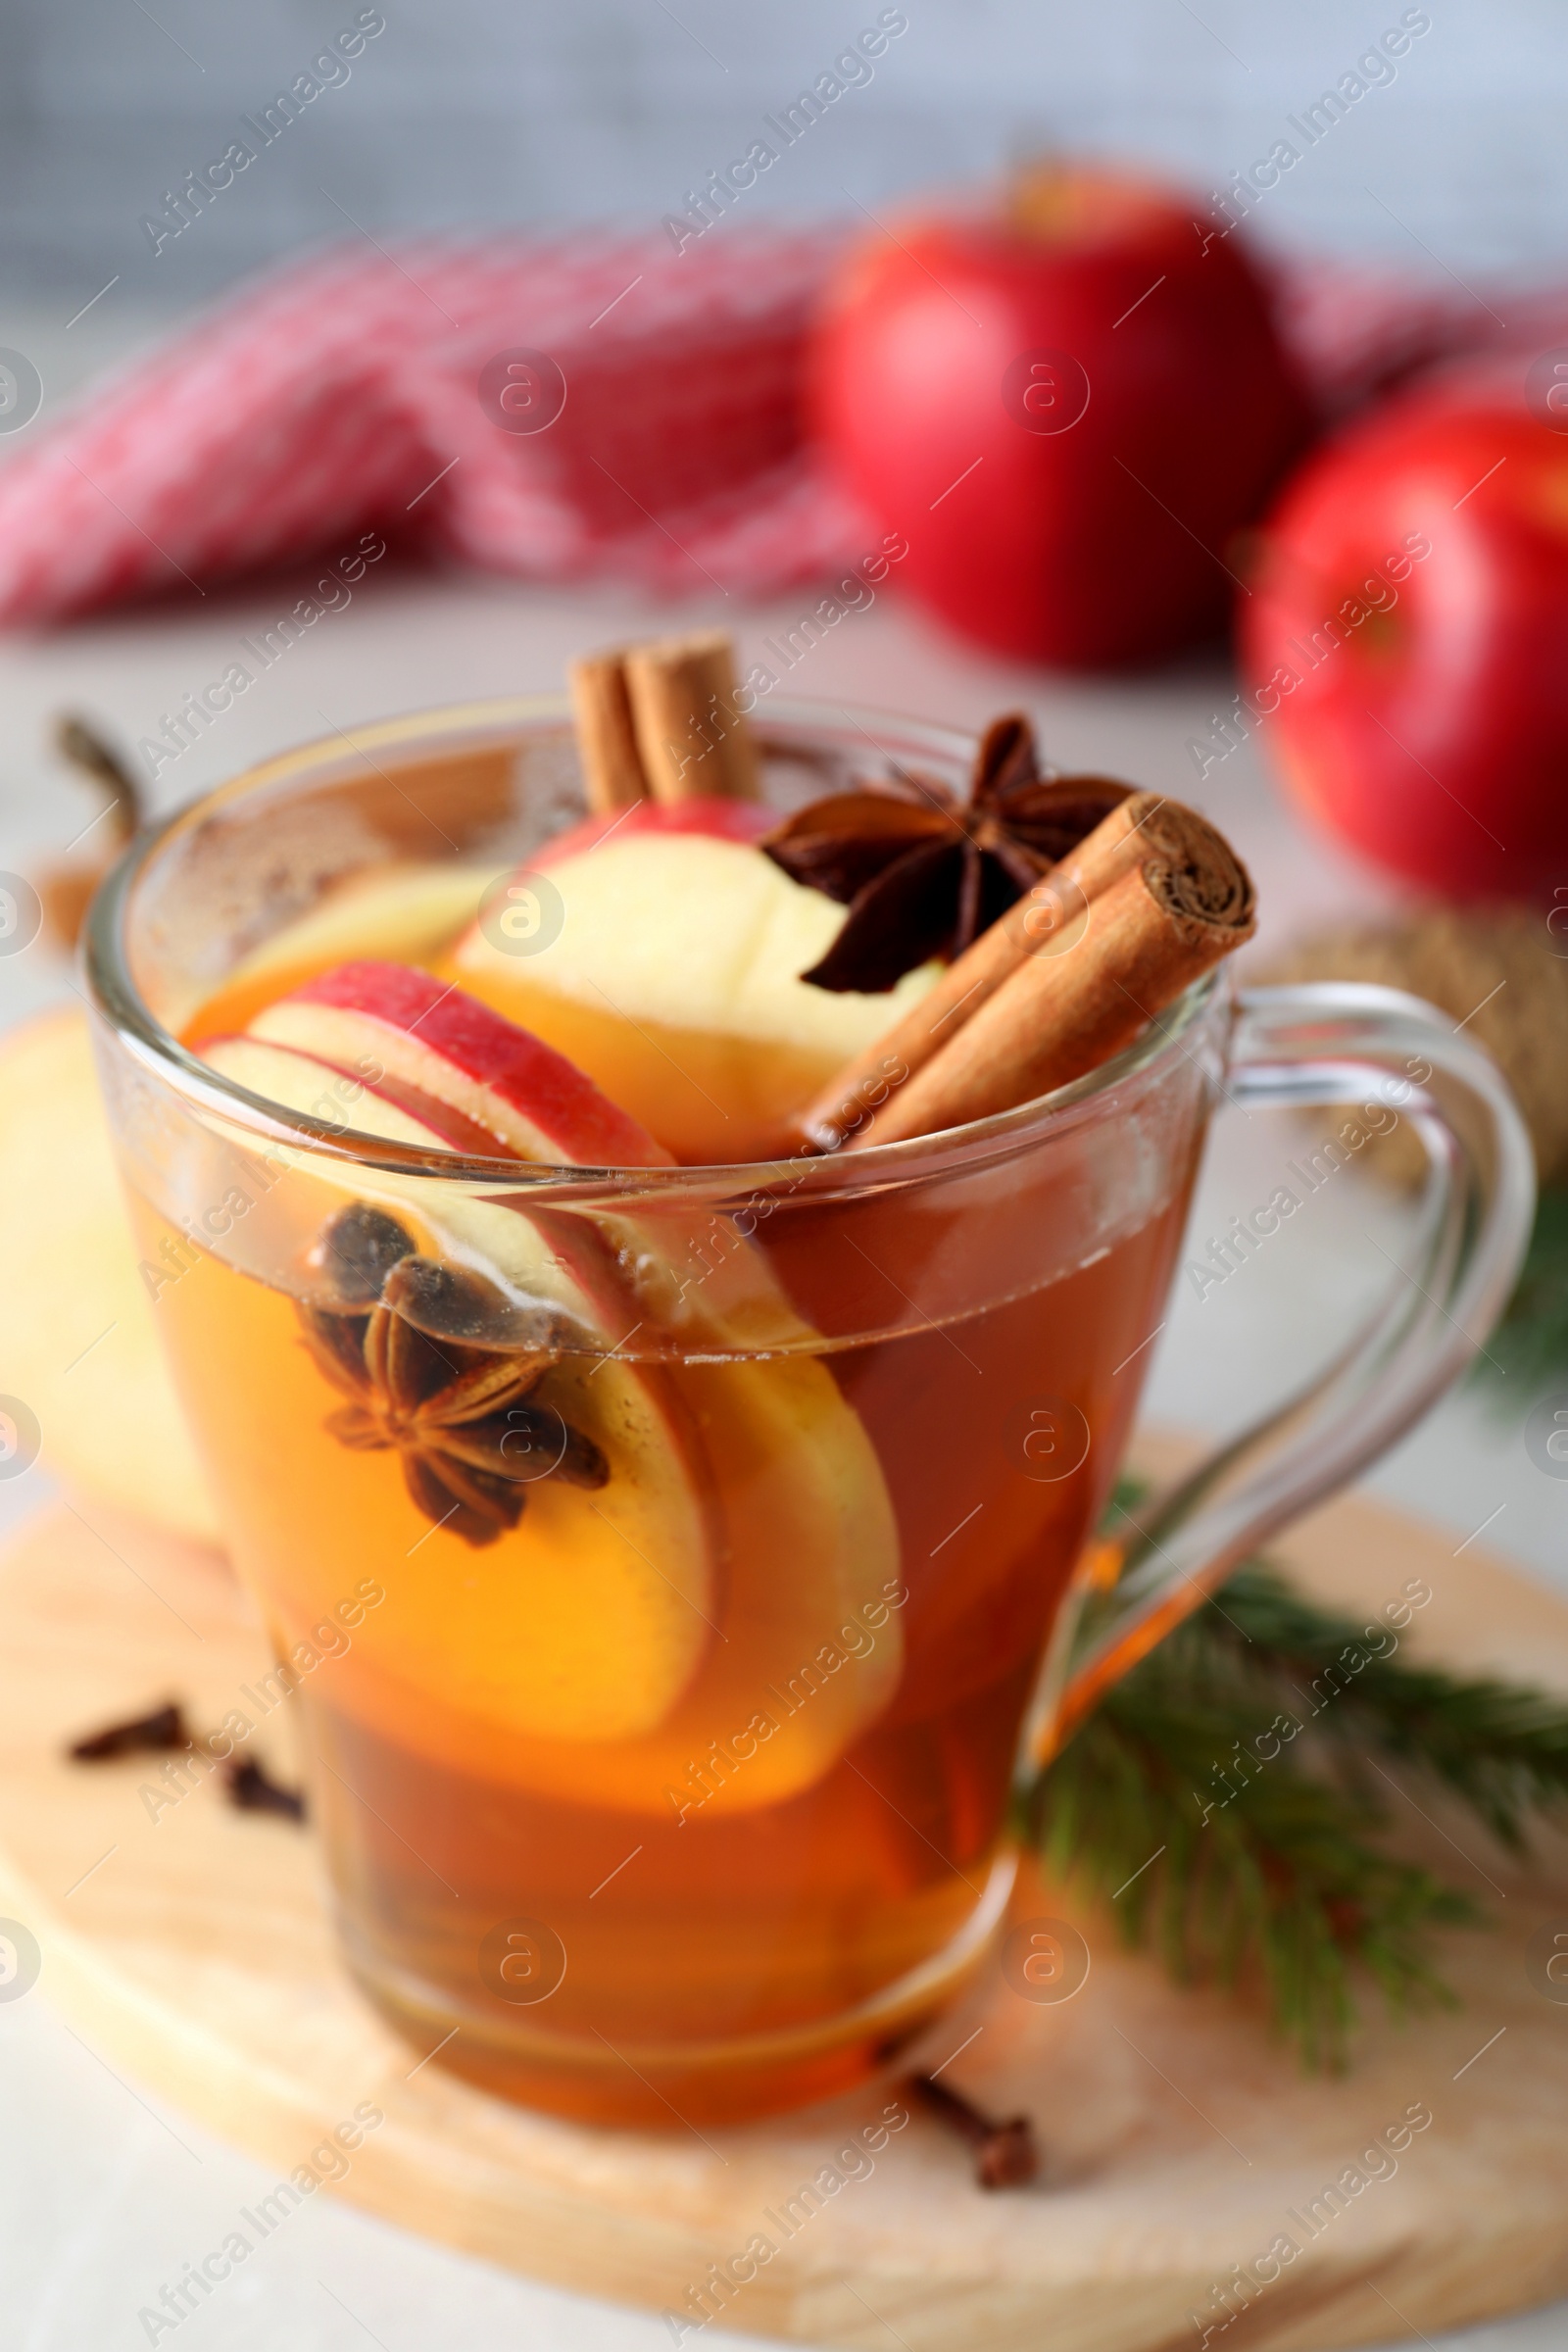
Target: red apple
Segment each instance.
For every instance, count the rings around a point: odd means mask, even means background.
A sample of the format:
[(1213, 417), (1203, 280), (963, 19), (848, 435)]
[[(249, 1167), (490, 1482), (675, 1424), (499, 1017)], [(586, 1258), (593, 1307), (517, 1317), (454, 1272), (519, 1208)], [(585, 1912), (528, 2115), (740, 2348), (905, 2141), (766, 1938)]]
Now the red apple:
[(844, 270), (820, 326), (814, 361), (814, 413), (830, 456), (852, 492), (908, 542), (897, 575), (933, 612), (997, 653), (1069, 666), (1098, 666), (1159, 659), (1214, 629), (1234, 589), (1232, 535), (1251, 517), (1307, 428), (1306, 408), (1272, 327), (1264, 289), (1235, 241), (1170, 190), (1073, 166), (1026, 176), (1005, 214), (906, 219), (859, 245)]
[(249, 1023), (252, 1038), (299, 1051), (344, 1070), (375, 1062), (391, 1080), (446, 1105), (520, 1158), (557, 1164), (609, 1167), (669, 1164), (669, 1153), (564, 1055), (455, 986), (409, 965), (380, 960), (336, 965), (267, 1007)]
[(1331, 830), (1393, 873), (1451, 895), (1531, 895), (1568, 870), (1568, 438), (1543, 400), (1532, 401), (1523, 359), (1467, 366), (1418, 385), (1351, 425), (1300, 469), (1265, 524), (1259, 567), (1240, 617), (1245, 716), (1300, 802)]

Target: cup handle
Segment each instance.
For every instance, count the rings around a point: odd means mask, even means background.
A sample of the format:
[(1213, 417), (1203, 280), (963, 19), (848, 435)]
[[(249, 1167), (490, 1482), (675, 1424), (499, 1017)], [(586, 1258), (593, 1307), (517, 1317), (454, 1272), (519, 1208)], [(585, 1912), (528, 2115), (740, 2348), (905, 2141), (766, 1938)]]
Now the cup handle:
[(1225, 1093), (1234, 1103), (1294, 1108), (1354, 1102), (1406, 1118), (1424, 1144), (1428, 1164), (1404, 1256), (1373, 1312), (1315, 1380), (1139, 1512), (1136, 1532), (1124, 1542), (1093, 1544), (1080, 1564), (1055, 1628), (1025, 1743), (1031, 1762), (1047, 1762), (1101, 1696), (1269, 1536), (1352, 1479), (1404, 1433), (1446, 1389), (1486, 1337), (1507, 1299), (1529, 1238), (1536, 1195), (1532, 1145), (1504, 1079), (1488, 1056), (1422, 1001), (1393, 989), (1356, 983), (1325, 983), (1243, 992), (1233, 1026)]

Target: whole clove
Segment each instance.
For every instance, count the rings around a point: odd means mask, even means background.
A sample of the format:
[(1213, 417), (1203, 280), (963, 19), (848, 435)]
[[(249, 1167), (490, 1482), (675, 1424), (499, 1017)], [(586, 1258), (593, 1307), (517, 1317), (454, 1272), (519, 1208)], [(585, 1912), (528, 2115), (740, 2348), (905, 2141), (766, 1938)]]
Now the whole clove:
[(68, 1752), (72, 1761), (96, 1762), (111, 1760), (134, 1753), (173, 1751), (191, 1745), (191, 1737), (178, 1702), (172, 1701), (144, 1716), (114, 1723), (70, 1744)]
[(1041, 2164), (1030, 2119), (1021, 2114), (1002, 2121), (992, 2119), (956, 2091), (932, 2077), (913, 2077), (911, 2084), (933, 2114), (974, 2149), (977, 2184), (989, 2190), (1024, 2184), (1036, 2178)]
[(305, 1820), (306, 1804), (303, 1792), (289, 1788), (271, 1780), (264, 1767), (254, 1760), (228, 1762), (224, 1770), (224, 1786), (227, 1801), (238, 1810), (271, 1813), (298, 1823)]

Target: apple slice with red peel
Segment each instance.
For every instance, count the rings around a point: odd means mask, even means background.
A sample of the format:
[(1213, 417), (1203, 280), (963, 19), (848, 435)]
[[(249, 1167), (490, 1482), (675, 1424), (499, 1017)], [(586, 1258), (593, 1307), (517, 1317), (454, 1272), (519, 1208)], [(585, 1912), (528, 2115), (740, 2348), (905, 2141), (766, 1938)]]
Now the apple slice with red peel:
[[(209, 1036), (200, 1047), (201, 1058), (255, 1096), (278, 1107), (344, 1128), (425, 1149), (456, 1149), (445, 1122), (439, 1125), (424, 1110), (441, 1111), (442, 1105), (421, 1101), (416, 1089), (402, 1089), (397, 1098), (384, 1088), (380, 1067), (365, 1057), (358, 1068), (242, 1034)], [(495, 1139), (486, 1131), (473, 1130), (484, 1135), (489, 1156), (495, 1154)]]
[(609, 1167), (669, 1164), (669, 1153), (564, 1055), (457, 987), (412, 966), (386, 961), (360, 961), (335, 966), (261, 1010), (248, 1025), (251, 1038), (311, 1055), (341, 1068), (373, 1066), (490, 1133), (509, 1155), (555, 1164)]
[[(658, 1166), (670, 1164), (668, 1152), (562, 1054), (454, 986), (401, 964), (365, 961), (325, 971), (257, 1013), (244, 1037), (252, 1048), (283, 1047), (366, 1084), (377, 1102), (401, 1106), (449, 1148), (484, 1156), (495, 1153), (566, 1166)], [(799, 1342), (803, 1328), (769, 1274), (764, 1257), (729, 1228), (735, 1247), (715, 1249), (712, 1219), (693, 1217), (687, 1207), (649, 1207), (633, 1219), (606, 1210), (593, 1217), (541, 1208), (529, 1214), (527, 1232), (542, 1239), (534, 1256), (547, 1261), (580, 1248), (598, 1256), (607, 1243), (617, 1261), (623, 1295), (606, 1316), (605, 1345), (612, 1345), (645, 1313), (682, 1334), (696, 1321), (732, 1325), (732, 1345), (761, 1348)], [(317, 1103), (318, 1114), (355, 1124), (355, 1117)], [(256, 1092), (268, 1093), (265, 1067), (260, 1064)]]
[(549, 871), (601, 846), (610, 835), (698, 835), (754, 847), (779, 824), (779, 812), (760, 803), (710, 796), (696, 796), (678, 803), (664, 804), (643, 800), (616, 813), (594, 814), (551, 838), (534, 856), (530, 871)]
[(465, 926), (493, 876), (493, 868), (444, 862), (396, 861), (361, 870), (325, 888), (314, 906), (288, 922), (233, 966), (216, 996), (203, 992), (164, 1008), (165, 1024), (181, 1031), (188, 1044), (243, 1028), (259, 1008), (315, 972), (345, 961), (388, 957), (421, 963), (442, 953)]
[[(337, 1188), (400, 1220), (431, 1259), (463, 1267), (494, 1284), (499, 1298), (522, 1318), (544, 1304), (564, 1310), (581, 1346), (595, 1352), (611, 1348), (630, 1320), (611, 1258), (590, 1224), (563, 1216), (535, 1215), (525, 1202), (488, 1200), (454, 1192), (448, 1198), (381, 1172), (302, 1152), (295, 1163), (326, 1209)], [(521, 1157), (499, 1150), (497, 1139), (448, 1103), (390, 1078), (368, 1054), (354, 1069), (244, 1033), (209, 1039), (200, 1051), (211, 1066), (270, 1104), (390, 1142), (490, 1157)], [(313, 1294), (319, 1269), (309, 1251), (296, 1272), (307, 1295)], [(288, 1158), (287, 1147), (273, 1147), (271, 1156)], [(464, 1341), (471, 1335), (454, 1329), (447, 1336)]]
[[(587, 1215), (400, 1185), (396, 1176), (343, 1168), (343, 1184), (402, 1221), (426, 1255), (479, 1272), (521, 1312), (545, 1298), (566, 1309), (580, 1340), (540, 1389), (612, 1461), (611, 1483), (591, 1499), (552, 1481), (537, 1488), (520, 1528), (454, 1579), (441, 1537), (418, 1545), (397, 1608), (368, 1620), (342, 1680), (370, 1714), (394, 1712), (406, 1739), (423, 1752), (522, 1785), (661, 1816), (700, 1801), (706, 1818), (772, 1803), (813, 1784), (886, 1704), (900, 1673), (899, 1543), (875, 1449), (756, 1247), (736, 1230), (717, 1275), (689, 1286), (675, 1274), (688, 1212)], [(650, 1393), (662, 1402), (665, 1446), (683, 1463), (707, 1517), (686, 1539), (728, 1562), (723, 1588), (710, 1576), (708, 1611), (724, 1640), (707, 1643), (686, 1685), (654, 1720), (650, 1689), (670, 1690), (617, 1641), (620, 1717), (607, 1699), (581, 1618), (564, 1609), (542, 1655), (554, 1674), (554, 1712), (540, 1694), (541, 1660), (523, 1668), (508, 1631), (528, 1604), (491, 1573), (520, 1545), (564, 1561), (588, 1539), (629, 1547), (680, 1589), (664, 1544), (677, 1517), (666, 1508), (650, 1531), (615, 1524), (616, 1470), (659, 1487), (666, 1473), (617, 1432)], [(345, 1073), (293, 1048), (247, 1036), (208, 1047), (214, 1064), (273, 1102), (321, 1115)], [(380, 1075), (373, 1046), (361, 1061), (351, 1124), (397, 1141), (429, 1143), (464, 1117), (448, 1102)], [(773, 1360), (663, 1365), (617, 1354), (644, 1310), (702, 1354), (791, 1348)], [(294, 1546), (304, 1610), (335, 1564), (329, 1543), (281, 1524), (265, 1549), (270, 1562)], [(707, 1796), (703, 1758), (760, 1713), (770, 1721), (744, 1772), (723, 1772)], [(287, 1505), (260, 1492), (247, 1498), (259, 1529)], [(705, 1264), (713, 1260), (712, 1218), (703, 1217)], [(608, 1604), (591, 1577), (583, 1594)], [(353, 1543), (351, 1519), (331, 1539)], [(689, 1288), (675, 1314), (661, 1310)]]
[[(597, 1334), (610, 1303), (583, 1286), (593, 1271), (585, 1258), (576, 1270), (510, 1204), (460, 1199), (438, 1222), (426, 1212), (430, 1194), (356, 1167), (310, 1164), (321, 1193), (337, 1181), (407, 1240), (393, 1266), (400, 1313), (463, 1347), (482, 1339), (470, 1319), (480, 1272), (488, 1348), (538, 1338), (541, 1298), (554, 1313), (566, 1352), (529, 1395), (528, 1405), (587, 1439), (608, 1466), (608, 1480), (592, 1494), (546, 1477), (528, 1480), (521, 1522), (483, 1555), (419, 1514), (382, 1453), (349, 1453), (324, 1426), (337, 1399), (302, 1353), (298, 1394), (281, 1402), (274, 1446), (235, 1443), (212, 1382), (191, 1383), (186, 1411), (213, 1446), (239, 1561), (270, 1595), (285, 1576), (303, 1628), (315, 1620), (369, 1526), (389, 1527), (401, 1564), (377, 1629), (422, 1688), (512, 1740), (576, 1745), (646, 1738), (676, 1705), (710, 1643), (720, 1566), (692, 1416), (667, 1369), (607, 1357)], [(449, 1148), (450, 1105), (431, 1103), (437, 1126), (365, 1078), (277, 1044), (241, 1036), (210, 1040), (203, 1056), (220, 1072), (284, 1109), (344, 1119), (362, 1132), (424, 1148)], [(303, 1519), (268, 1464), (304, 1447), (321, 1450), (329, 1504)], [(344, 1292), (345, 1266), (321, 1263), (318, 1248), (306, 1285), (354, 1310), (373, 1301)], [(221, 1329), (208, 1337), (206, 1353), (224, 1344)], [(248, 1396), (242, 1365), (231, 1380)]]
[(687, 1164), (731, 1163), (786, 1151), (789, 1117), (847, 1060), (864, 1051), (931, 983), (934, 965), (909, 974), (885, 995), (837, 994), (808, 985), (799, 976), (823, 956), (846, 920), (846, 907), (792, 879), (756, 846), (777, 815), (753, 804), (704, 800), (665, 808), (642, 802), (619, 817), (592, 818), (537, 852), (529, 869), (560, 896), (555, 920), (515, 944), (483, 914), (434, 968), (564, 1052)]

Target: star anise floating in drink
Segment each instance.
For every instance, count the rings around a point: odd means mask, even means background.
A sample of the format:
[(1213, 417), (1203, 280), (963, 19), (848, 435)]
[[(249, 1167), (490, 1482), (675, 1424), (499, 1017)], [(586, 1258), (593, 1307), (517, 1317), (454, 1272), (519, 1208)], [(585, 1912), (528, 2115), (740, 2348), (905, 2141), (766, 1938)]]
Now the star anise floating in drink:
[(331, 1219), (312, 1250), (312, 1264), (331, 1304), (296, 1302), (304, 1344), (322, 1376), (349, 1400), (324, 1422), (328, 1432), (353, 1450), (396, 1450), (410, 1495), (425, 1516), (476, 1546), (493, 1544), (522, 1516), (529, 1483), (555, 1476), (591, 1490), (605, 1486), (611, 1472), (600, 1447), (549, 1406), (527, 1400), (563, 1353), (564, 1326), (548, 1310), (517, 1307), (482, 1277), (417, 1254), (406, 1230), (383, 1211), (357, 1202)]
[(966, 803), (933, 778), (906, 776), (902, 787), (867, 787), (825, 796), (785, 820), (760, 845), (791, 877), (848, 906), (851, 911), (828, 953), (802, 978), (830, 992), (881, 992), (933, 956), (950, 961), (1091, 832), (1132, 788), (1101, 775), (1041, 776), (1034, 732), (1026, 715), (1010, 712), (992, 723), (979, 746)]

